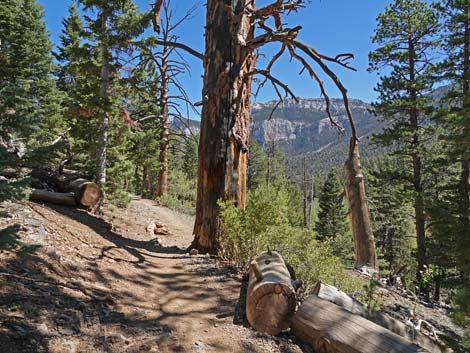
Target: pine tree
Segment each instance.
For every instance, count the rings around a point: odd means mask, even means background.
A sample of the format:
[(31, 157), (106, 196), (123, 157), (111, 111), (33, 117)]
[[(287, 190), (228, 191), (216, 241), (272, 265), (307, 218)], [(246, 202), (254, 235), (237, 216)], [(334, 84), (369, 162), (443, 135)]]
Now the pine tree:
[(426, 95), (431, 91), (433, 83), (430, 71), (432, 62), (430, 58), (437, 44), (436, 38), (439, 28), (438, 16), (435, 9), (420, 0), (395, 0), (378, 18), (378, 25), (372, 40), (380, 46), (369, 54), (370, 64), (370, 71), (378, 71), (385, 68), (391, 71), (382, 77), (376, 89), (379, 94), (378, 102), (374, 103), (374, 110), (377, 115), (381, 115), (388, 124), (382, 133), (375, 137), (375, 142), (381, 145), (395, 147), (395, 154), (401, 157), (404, 163), (398, 174), (403, 176), (402, 180), (413, 194), (413, 202), (417, 243), (417, 256), (418, 268), (422, 269), (426, 262), (425, 203), (423, 191), (423, 174), (426, 152), (425, 142), (427, 138), (426, 126), (429, 122), (431, 104)]
[[(444, 131), (441, 135), (441, 145), (446, 147), (440, 159), (436, 161), (437, 169), (445, 170), (447, 177), (438, 182), (440, 192), (435, 198), (435, 206), (432, 210), (433, 225), (437, 244), (445, 240), (446, 236), (451, 235), (451, 239), (446, 239), (450, 245), (450, 253), (456, 254), (454, 258), (445, 258), (447, 266), (455, 264), (462, 275), (463, 282), (466, 287), (466, 297), (470, 291), (470, 256), (468, 250), (470, 246), (470, 0), (447, 0), (440, 6), (444, 19), (445, 31), (443, 36), (444, 48), (447, 55), (446, 60), (438, 66), (438, 71), (445, 83), (451, 83), (451, 88), (448, 94), (443, 99), (443, 107), (437, 115), (436, 121), (443, 126)], [(464, 305), (469, 310), (470, 303), (468, 300)]]
[(318, 219), (316, 222), (315, 226), (319, 239), (324, 240), (340, 235), (344, 235), (348, 231), (347, 210), (343, 201), (343, 191), (336, 172), (333, 168), (328, 174), (325, 181), (320, 190)]
[(401, 162), (395, 158), (388, 158), (384, 157), (375, 165), (368, 170), (368, 180), (371, 215), (374, 234), (378, 247), (380, 248), (389, 270), (393, 270), (400, 266), (407, 265), (410, 259), (411, 251), (411, 246), (409, 238), (413, 235), (413, 221), (410, 215), (412, 208), (409, 193), (397, 177), (396, 171)]
[(43, 13), (42, 7), (33, 0), (5, 0), (0, 3), (0, 139), (7, 141), (14, 139), (20, 139), (25, 142), (29, 157), (34, 157), (35, 162), (41, 162), (37, 159), (45, 156), (52, 157), (45, 151), (45, 146), (49, 145), (64, 128), (61, 116), (61, 109), (60, 104), (62, 97), (56, 86), (52, 75), (54, 71), (53, 58), (51, 54), (52, 45), (44, 23), (42, 19)]
[[(149, 23), (149, 14), (140, 14), (133, 1), (82, 0), (77, 3), (79, 7), (71, 5), (68, 18), (63, 22), (64, 26), (59, 51), (56, 57), (62, 65), (58, 73), (59, 85), (68, 95), (66, 103), (69, 121), (71, 125), (72, 149), (76, 165), (95, 174), (97, 182), (104, 185), (105, 190), (120, 203), (126, 203), (126, 192), (135, 192), (137, 175), (134, 163), (140, 162), (133, 148), (141, 136), (134, 131), (136, 125), (129, 114), (145, 113), (142, 100), (133, 102), (140, 99), (136, 91), (137, 87), (132, 85), (137, 79), (132, 82), (129, 78), (131, 71), (122, 64), (125, 55), (135, 55), (135, 45), (131, 43), (140, 35)], [(136, 112), (137, 105), (142, 112)], [(149, 120), (144, 125), (148, 128)]]

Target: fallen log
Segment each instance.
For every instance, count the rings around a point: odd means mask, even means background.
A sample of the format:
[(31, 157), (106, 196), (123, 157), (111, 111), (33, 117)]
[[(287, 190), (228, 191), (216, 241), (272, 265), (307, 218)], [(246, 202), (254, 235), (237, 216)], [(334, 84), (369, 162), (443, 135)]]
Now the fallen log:
[(335, 304), (311, 294), (302, 304), (293, 318), (291, 332), (299, 338), (312, 345), (314, 349), (321, 353), (424, 353), (429, 351), (386, 329), (358, 315), (353, 314)]
[(71, 192), (75, 195), (76, 203), (86, 207), (92, 207), (97, 204), (102, 196), (101, 188), (97, 184), (86, 179), (79, 172), (70, 170), (64, 170), (63, 174), (41, 169), (37, 169), (32, 171), (32, 176), (46, 183), (59, 192)]
[(101, 191), (98, 185), (85, 179), (80, 178), (72, 181), (62, 189), (65, 191), (69, 191), (74, 193), (77, 203), (87, 207), (91, 207), (96, 205), (99, 201), (101, 197)]
[(433, 353), (444, 353), (452, 352), (451, 348), (446, 347), (444, 343), (433, 339), (430, 337), (423, 334), (412, 327), (382, 312), (375, 312), (370, 315), (366, 305), (355, 299), (331, 285), (318, 281), (311, 293), (322, 299), (327, 300), (339, 306), (353, 314), (359, 315), (403, 337)]
[(73, 193), (61, 193), (55, 192), (39, 189), (33, 189), (30, 195), (30, 200), (35, 201), (39, 201), (57, 204), (73, 206), (77, 205), (75, 197)]
[(289, 327), (296, 308), (296, 298), (290, 275), (282, 256), (278, 253), (269, 251), (261, 254), (253, 259), (250, 264), (249, 275), (249, 280), (247, 292), (246, 315), (250, 324), (255, 330), (273, 335), (277, 334)]

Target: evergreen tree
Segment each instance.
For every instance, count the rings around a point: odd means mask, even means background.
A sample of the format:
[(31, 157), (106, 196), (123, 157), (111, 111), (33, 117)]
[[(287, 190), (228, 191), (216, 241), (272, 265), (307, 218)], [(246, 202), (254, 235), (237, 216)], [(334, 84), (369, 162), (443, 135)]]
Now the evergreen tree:
[(369, 54), (371, 71), (378, 71), (384, 68), (390, 71), (386, 75), (382, 76), (376, 89), (379, 94), (378, 102), (374, 103), (374, 113), (383, 116), (388, 125), (381, 134), (375, 137), (375, 142), (384, 146), (394, 146), (396, 155), (400, 156), (403, 163), (398, 172), (406, 186), (406, 190), (412, 191), (417, 243), (417, 256), (418, 268), (422, 269), (427, 262), (426, 253), (424, 182), (423, 172), (426, 155), (426, 141), (429, 137), (426, 128), (429, 123), (429, 116), (431, 109), (431, 103), (426, 95), (431, 91), (433, 82), (430, 72), (432, 63), (431, 56), (437, 44), (436, 38), (439, 28), (438, 16), (435, 9), (420, 0), (395, 0), (378, 18), (378, 25), (372, 39), (379, 47)]
[(61, 109), (60, 104), (62, 96), (57, 89), (52, 75), (54, 71), (53, 58), (51, 54), (52, 45), (43, 20), (43, 11), (41, 6), (37, 4), (35, 0), (5, 0), (0, 3), (0, 139), (7, 141), (14, 139), (19, 139), (25, 142), (29, 157), (51, 157), (49, 153), (33, 153), (47, 151), (38, 148), (51, 144), (64, 127), (61, 117)]
[(339, 235), (343, 235), (348, 232), (347, 211), (343, 201), (343, 191), (337, 174), (335, 170), (331, 169), (325, 181), (320, 190), (318, 219), (315, 226), (319, 239), (324, 240), (335, 237)]
[(411, 246), (409, 238), (413, 235), (413, 220), (410, 216), (412, 208), (410, 201), (409, 193), (396, 175), (396, 171), (401, 163), (398, 159), (384, 157), (377, 164), (370, 168), (367, 179), (369, 188), (370, 207), (375, 240), (383, 255), (389, 270), (393, 270), (400, 266), (407, 265), (410, 259), (411, 251)]
[[(444, 130), (441, 136), (441, 143), (445, 150), (440, 159), (436, 161), (436, 169), (445, 171), (446, 178), (439, 180), (439, 193), (435, 198), (435, 206), (432, 210), (433, 226), (436, 236), (437, 244), (441, 243), (445, 237), (451, 235), (451, 239), (448, 239), (450, 253), (455, 254), (453, 258), (446, 257), (448, 265), (455, 264), (462, 275), (463, 282), (466, 287), (466, 296), (470, 291), (470, 256), (468, 250), (470, 246), (470, 0), (447, 0), (440, 6), (444, 17), (445, 31), (443, 36), (444, 48), (447, 56), (444, 62), (439, 65), (438, 72), (446, 84), (451, 82), (451, 88), (448, 94), (443, 99), (443, 107), (437, 115), (436, 121), (442, 125)], [(470, 304), (468, 300), (464, 306), (469, 310)]]
[(267, 169), (267, 163), (268, 161), (266, 152), (263, 150), (262, 146), (253, 139), (250, 143), (247, 172), (247, 187), (249, 190), (254, 189), (264, 183), (266, 179)]
[(133, 164), (136, 160), (132, 150), (138, 136), (134, 136), (136, 125), (131, 116), (137, 104), (130, 101), (130, 97), (135, 93), (135, 89), (130, 88), (129, 74), (124, 72), (123, 56), (135, 51), (132, 43), (144, 30), (149, 22), (149, 14), (140, 14), (134, 2), (128, 0), (116, 1), (94, 0), (77, 1), (85, 21), (82, 21), (76, 6), (72, 5), (64, 25), (59, 52), (56, 56), (62, 65), (58, 75), (61, 89), (68, 93), (67, 105), (69, 118), (72, 126), (73, 149), (77, 164), (94, 173), (98, 183), (103, 185), (108, 192), (121, 199), (125, 199), (123, 191), (134, 191), (136, 174)]

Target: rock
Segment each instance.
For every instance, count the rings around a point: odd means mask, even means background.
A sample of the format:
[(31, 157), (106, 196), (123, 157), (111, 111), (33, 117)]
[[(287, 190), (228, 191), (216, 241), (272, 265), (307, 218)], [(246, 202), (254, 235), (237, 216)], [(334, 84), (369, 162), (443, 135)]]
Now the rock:
[(155, 233), (156, 225), (154, 222), (150, 222), (146, 228), (146, 230), (147, 232), (152, 234)]
[(195, 256), (199, 254), (199, 251), (197, 249), (193, 248), (194, 249), (191, 249), (189, 253), (191, 256)]
[(37, 328), (38, 332), (45, 336), (49, 335), (49, 330), (46, 324), (44, 323), (43, 323), (37, 326)]

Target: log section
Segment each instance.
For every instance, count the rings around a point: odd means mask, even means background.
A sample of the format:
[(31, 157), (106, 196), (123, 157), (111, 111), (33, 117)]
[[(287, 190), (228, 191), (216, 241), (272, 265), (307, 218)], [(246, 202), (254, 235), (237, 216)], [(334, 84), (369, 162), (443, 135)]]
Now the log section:
[(73, 206), (76, 206), (76, 202), (74, 194), (70, 193), (61, 193), (55, 192), (39, 189), (33, 189), (30, 195), (30, 200), (35, 201), (39, 201), (57, 204)]
[(293, 334), (310, 344), (320, 353), (424, 353), (428, 351), (398, 335), (358, 315), (355, 315), (328, 301), (322, 299), (315, 295), (310, 295), (302, 304), (293, 319), (291, 328)]
[(331, 285), (318, 281), (311, 293), (322, 299), (327, 300), (335, 304), (340, 306), (351, 313), (367, 318), (377, 324), (403, 337), (433, 353), (446, 353), (453, 351), (442, 342), (434, 340), (431, 337), (427, 336), (402, 322), (384, 313), (380, 312), (373, 313), (370, 318), (368, 312), (366, 305), (355, 299)]
[(282, 256), (276, 252), (266, 252), (254, 258), (250, 264), (246, 311), (247, 318), (252, 327), (258, 331), (264, 332), (273, 335), (277, 334), (289, 327), (296, 308), (296, 298), (290, 275)]

